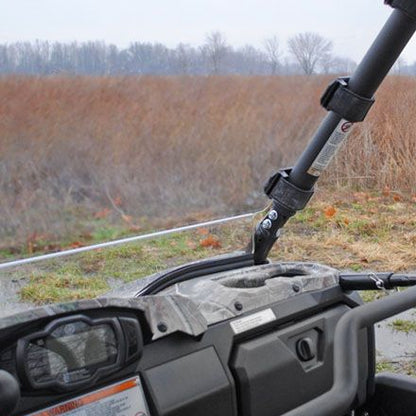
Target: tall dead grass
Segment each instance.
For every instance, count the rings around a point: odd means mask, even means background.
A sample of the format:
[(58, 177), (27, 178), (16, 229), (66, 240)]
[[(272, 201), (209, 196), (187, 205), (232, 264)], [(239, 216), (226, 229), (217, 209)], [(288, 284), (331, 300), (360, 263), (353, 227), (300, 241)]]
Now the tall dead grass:
[(332, 174), (331, 183), (380, 190), (386, 188), (407, 194), (416, 193), (416, 78), (404, 77), (397, 76), (388, 78), (382, 86), (376, 96), (376, 102), (369, 116), (361, 126), (356, 128), (348, 144), (339, 155), (326, 178)]
[[(293, 163), (325, 113), (318, 105), (319, 97), (329, 80), (321, 77), (163, 77), (101, 78), (77, 77), (36, 78), (0, 77), (0, 235), (22, 238), (32, 232), (67, 233), (85, 213), (94, 213), (107, 208), (133, 216), (173, 217), (206, 210), (217, 213), (234, 212), (260, 206), (262, 183), (274, 169)], [(331, 168), (332, 176), (326, 175), (325, 182), (339, 185), (358, 185), (378, 189), (387, 186), (405, 192), (415, 192), (415, 138), (416, 80), (408, 78), (390, 78), (378, 95), (378, 101), (366, 125), (356, 129), (350, 143)]]

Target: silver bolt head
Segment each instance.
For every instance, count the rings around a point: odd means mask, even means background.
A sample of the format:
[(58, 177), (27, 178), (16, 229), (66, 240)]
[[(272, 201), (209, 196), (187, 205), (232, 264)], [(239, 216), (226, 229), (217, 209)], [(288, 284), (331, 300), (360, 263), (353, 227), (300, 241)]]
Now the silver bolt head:
[(275, 210), (271, 210), (268, 214), (269, 219), (272, 220), (272, 221), (277, 219), (278, 218), (278, 214)]
[(268, 230), (272, 227), (272, 223), (270, 219), (265, 219), (262, 223), (262, 227), (267, 230)]

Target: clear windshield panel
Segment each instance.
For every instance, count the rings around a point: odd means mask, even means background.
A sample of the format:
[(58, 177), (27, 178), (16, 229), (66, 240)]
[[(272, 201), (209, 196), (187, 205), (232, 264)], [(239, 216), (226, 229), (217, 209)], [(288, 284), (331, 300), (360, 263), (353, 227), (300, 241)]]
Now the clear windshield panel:
[(92, 298), (101, 296), (132, 281), (190, 262), (243, 250), (248, 246), (253, 227), (259, 215), (247, 214), (226, 222), (196, 227), (183, 231), (165, 231), (146, 236), (146, 238), (114, 245), (105, 246), (82, 252), (4, 268), (0, 268), (0, 317), (6, 316), (42, 305)]

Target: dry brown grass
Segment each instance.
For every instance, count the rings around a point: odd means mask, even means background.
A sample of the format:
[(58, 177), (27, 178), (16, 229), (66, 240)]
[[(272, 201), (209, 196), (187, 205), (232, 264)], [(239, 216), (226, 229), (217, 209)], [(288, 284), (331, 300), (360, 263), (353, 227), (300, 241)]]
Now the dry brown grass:
[(415, 165), (416, 153), (416, 119), (415, 115), (416, 105), (416, 78), (398, 77), (389, 77), (376, 96), (376, 103), (365, 123), (352, 134), (350, 142), (340, 154), (333, 168), (339, 174), (334, 183), (341, 183), (349, 185), (358, 184), (368, 189), (382, 189), (386, 188), (411, 193), (416, 193), (416, 169)]
[[(416, 205), (409, 200), (397, 200), (397, 195), (386, 192), (382, 194), (358, 192), (351, 195), (321, 192), (306, 210), (291, 220), (284, 233), (273, 249), (271, 256), (273, 260), (318, 262), (344, 270), (365, 271), (416, 272)], [(231, 252), (246, 247), (250, 233), (256, 222), (248, 219), (216, 227), (204, 228), (171, 236), (83, 253), (77, 256), (31, 264), (2, 272), (3, 277), (18, 283), (21, 288), (20, 295), (23, 300), (36, 303), (58, 302), (96, 296), (117, 285), (191, 261)], [(371, 292), (364, 297), (372, 300), (381, 293)]]
[[(307, 261), (311, 260), (330, 265), (339, 269), (368, 270), (416, 271), (416, 199), (403, 199), (396, 194), (386, 191), (379, 194), (374, 193), (356, 192), (347, 195), (343, 193), (325, 192), (313, 201), (310, 208), (293, 219), (288, 225), (283, 236), (277, 243), (272, 252), (272, 257), (280, 260)], [(326, 215), (328, 207), (332, 208), (331, 216)]]
[[(85, 225), (84, 221), (108, 210), (115, 221), (129, 215), (137, 224), (143, 216), (167, 217), (182, 217), (194, 212), (229, 213), (262, 206), (261, 184), (275, 168), (293, 163), (325, 113), (318, 105), (319, 97), (330, 79), (319, 77), (229, 77), (173, 77), (89, 78), (85, 77), (27, 78), (10, 77), (0, 78), (0, 233), (3, 237), (23, 241), (35, 233), (66, 234)], [(412, 116), (416, 108), (416, 79), (398, 77), (389, 79), (378, 95), (378, 102), (365, 125), (355, 130), (350, 146), (345, 148), (324, 180), (327, 185), (348, 186), (358, 185), (373, 189), (389, 188), (406, 193), (415, 193), (416, 118)]]

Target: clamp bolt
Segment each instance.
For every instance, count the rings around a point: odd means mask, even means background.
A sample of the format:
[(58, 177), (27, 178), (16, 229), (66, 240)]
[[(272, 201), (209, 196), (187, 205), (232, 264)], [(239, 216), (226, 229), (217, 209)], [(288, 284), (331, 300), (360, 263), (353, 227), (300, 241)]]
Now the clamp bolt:
[(271, 210), (268, 214), (269, 219), (272, 220), (272, 221), (277, 219), (278, 218), (278, 214), (277, 211), (273, 210)]
[(262, 227), (266, 230), (267, 230), (271, 229), (272, 225), (272, 223), (270, 219), (265, 219), (262, 223)]

